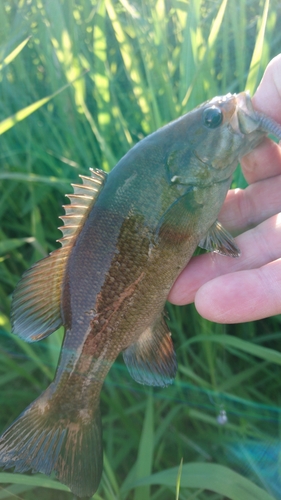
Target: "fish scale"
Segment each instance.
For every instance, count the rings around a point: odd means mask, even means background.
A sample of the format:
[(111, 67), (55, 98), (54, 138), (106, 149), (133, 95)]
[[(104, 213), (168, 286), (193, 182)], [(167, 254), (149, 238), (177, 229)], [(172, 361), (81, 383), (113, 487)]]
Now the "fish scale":
[(79, 498), (90, 498), (98, 488), (102, 472), (102, 435), (99, 402), (103, 382), (113, 362), (121, 351), (130, 374), (138, 383), (164, 387), (173, 382), (177, 367), (171, 334), (166, 324), (164, 311), (165, 301), (175, 280), (192, 256), (197, 246), (228, 256), (237, 257), (241, 254), (231, 235), (222, 227), (217, 218), (231, 182), (231, 176), (241, 157), (252, 150), (271, 131), (281, 140), (281, 126), (253, 110), (249, 94), (243, 93), (216, 97), (143, 139), (128, 152), (108, 175), (100, 170), (90, 169), (90, 176), (81, 176), (82, 184), (73, 184), (74, 191), (62, 217), (62, 247), (37, 263), (23, 275), (13, 295), (12, 312), (13, 333), (30, 342), (45, 338), (63, 324), (65, 332), (61, 354), (54, 381), (18, 418), (0, 437), (0, 466), (22, 472), (29, 471), (55, 475)]

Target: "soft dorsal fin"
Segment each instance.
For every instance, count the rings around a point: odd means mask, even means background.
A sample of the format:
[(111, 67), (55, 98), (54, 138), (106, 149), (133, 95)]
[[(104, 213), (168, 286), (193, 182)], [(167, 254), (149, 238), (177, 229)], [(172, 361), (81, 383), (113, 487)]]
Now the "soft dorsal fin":
[(60, 304), (61, 288), (67, 256), (66, 250), (62, 248), (53, 252), (47, 257), (37, 262), (28, 270), (24, 273), (13, 294), (11, 317), (12, 327), (12, 332), (29, 342), (38, 341), (52, 333), (59, 328), (62, 324), (60, 312)]
[(66, 264), (72, 247), (83, 226), (85, 219), (96, 201), (106, 181), (107, 174), (100, 170), (90, 169), (91, 177), (80, 175), (83, 184), (79, 185), (73, 184), (74, 194), (68, 196), (72, 204), (65, 206), (65, 215), (61, 217), (65, 225), (60, 228), (64, 235), (60, 240), (62, 248), (55, 250), (47, 257), (34, 264), (29, 270), (24, 273), (13, 294), (12, 309), (12, 332), (29, 342), (40, 340), (46, 337), (59, 328), (62, 324), (60, 307), (61, 291)]

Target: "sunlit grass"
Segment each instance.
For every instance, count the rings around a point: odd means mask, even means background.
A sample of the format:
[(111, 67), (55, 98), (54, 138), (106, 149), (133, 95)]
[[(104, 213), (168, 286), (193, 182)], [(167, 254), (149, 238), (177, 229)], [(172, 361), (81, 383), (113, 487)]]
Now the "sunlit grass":
[[(11, 294), (23, 271), (57, 246), (56, 240), (60, 237), (58, 216), (63, 213), (64, 194), (71, 192), (70, 182), (77, 182), (79, 173), (87, 173), (89, 167), (111, 169), (133, 144), (149, 133), (214, 95), (240, 91), (247, 87), (253, 92), (269, 59), (279, 51), (281, 33), (278, 1), (260, 2), (256, 0), (188, 1), (165, 0), (54, 2), (33, 0), (15, 4), (12, 10), (9, 2), (0, 2), (0, 130), (1, 134), (0, 201), (0, 427), (4, 429), (48, 385), (56, 369), (62, 337), (62, 330), (38, 344), (27, 344), (10, 334), (9, 317)], [(280, 498), (281, 486), (279, 466), (280, 434), (281, 316), (239, 326), (214, 325), (200, 318), (193, 307), (169, 307), (168, 312), (179, 365), (175, 384), (167, 389), (149, 389), (132, 381), (120, 358), (109, 373), (102, 394), (105, 457), (103, 478), (95, 499), (200, 499), (270, 500)], [(43, 475), (25, 476), (3, 471), (0, 475), (0, 498), (51, 499), (65, 500), (72, 498), (66, 487)], [(245, 185), (238, 169), (234, 177), (234, 185)]]

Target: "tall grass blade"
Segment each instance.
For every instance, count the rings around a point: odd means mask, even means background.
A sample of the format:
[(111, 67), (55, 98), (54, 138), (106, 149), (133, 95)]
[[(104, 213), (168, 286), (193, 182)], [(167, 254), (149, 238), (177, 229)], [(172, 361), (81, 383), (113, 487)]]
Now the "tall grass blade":
[[(141, 478), (150, 474), (152, 469), (154, 444), (154, 435), (153, 412), (152, 396), (151, 390), (147, 399), (147, 404), (139, 448), (137, 460), (135, 469), (137, 478)], [(150, 486), (143, 486), (136, 489), (134, 496), (134, 500), (150, 500)]]
[[(224, 16), (228, 0), (223, 0), (219, 8), (216, 16), (212, 24), (207, 41), (207, 43), (200, 47), (200, 51), (198, 55), (198, 59), (197, 66), (195, 69), (195, 73), (188, 89), (181, 103), (184, 110), (188, 102), (193, 91), (197, 91), (196, 84), (200, 78), (202, 79), (204, 84), (208, 87), (213, 87), (212, 82), (212, 72), (213, 68), (210, 67), (210, 60), (213, 60), (208, 56), (213, 48), (218, 36)], [(201, 41), (203, 37), (199, 29), (195, 45), (197, 51), (202, 42)], [(200, 38), (198, 38), (198, 34), (200, 34)], [(206, 100), (206, 97), (202, 99), (202, 100)]]
[(257, 35), (255, 46), (252, 57), (249, 69), (248, 76), (245, 88), (250, 91), (251, 94), (253, 94), (257, 86), (259, 75), (260, 77), (260, 69), (262, 57), (264, 40), (265, 36), (266, 26), (268, 15), (270, 0), (265, 0), (263, 12), (258, 30)]
[(256, 356), (269, 362), (274, 364), (281, 365), (281, 354), (275, 350), (265, 347), (263, 347), (236, 337), (228, 335), (209, 335), (198, 335), (186, 342), (189, 344), (200, 342), (205, 342), (205, 341), (218, 343), (226, 347), (230, 346), (242, 351), (246, 352), (252, 355), (252, 356)]
[(82, 74), (70, 83), (65, 85), (61, 88), (52, 94), (44, 98), (39, 100), (24, 108), (20, 110), (11, 116), (7, 118), (0, 122), (0, 135), (1, 135), (17, 124), (19, 122), (23, 120), (31, 114), (38, 110), (42, 106), (50, 101), (62, 92), (72, 84), (78, 79), (85, 75)]
[(6, 66), (12, 62), (23, 49), (26, 45), (30, 39), (30, 36), (29, 36), (13, 50), (10, 54), (5, 57), (2, 63), (0, 63), (0, 71)]
[(183, 459), (181, 459), (181, 460), (178, 472), (176, 483), (176, 500), (179, 500), (180, 487), (181, 483), (182, 469), (183, 463)]
[[(198, 463), (189, 463), (182, 466), (181, 485), (182, 488), (196, 488), (211, 491), (224, 496), (232, 500), (274, 500), (274, 497), (241, 475), (224, 466), (218, 464)], [(166, 485), (172, 487), (176, 484), (178, 473), (178, 467), (165, 470), (138, 481), (131, 485), (133, 489), (137, 485)]]
[(40, 474), (33, 475), (31, 476), (19, 474), (14, 473), (0, 472), (0, 484), (18, 484), (36, 487), (40, 487), (57, 490), (64, 491), (69, 491), (68, 487), (62, 484), (55, 480), (49, 478), (44, 475)]

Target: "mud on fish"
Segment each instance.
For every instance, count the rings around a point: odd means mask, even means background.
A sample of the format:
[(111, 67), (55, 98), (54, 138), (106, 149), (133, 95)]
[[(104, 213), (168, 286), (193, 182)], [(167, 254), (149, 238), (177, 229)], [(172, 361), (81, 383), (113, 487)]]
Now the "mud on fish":
[(102, 436), (99, 403), (101, 390), (105, 377), (118, 354), (122, 352), (130, 374), (138, 383), (164, 387), (173, 382), (177, 368), (172, 339), (163, 314), (165, 301), (176, 278), (188, 262), (197, 246), (233, 257), (240, 256), (236, 243), (218, 221), (217, 217), (231, 183), (231, 177), (241, 157), (251, 151), (270, 131), (281, 140), (281, 127), (267, 117), (254, 111), (249, 95), (244, 92), (214, 98), (143, 139), (128, 152), (108, 175), (102, 171), (91, 169), (89, 176), (80, 176), (83, 182), (74, 186), (74, 193), (68, 196), (71, 204), (64, 206), (62, 247), (34, 265), (22, 277), (13, 295), (12, 312), (13, 333), (30, 343), (46, 337), (63, 325), (65, 332), (61, 354), (54, 381), (18, 418), (0, 437), (0, 466), (20, 472), (30, 471), (56, 475), (78, 497), (91, 497), (99, 486), (102, 470)]

